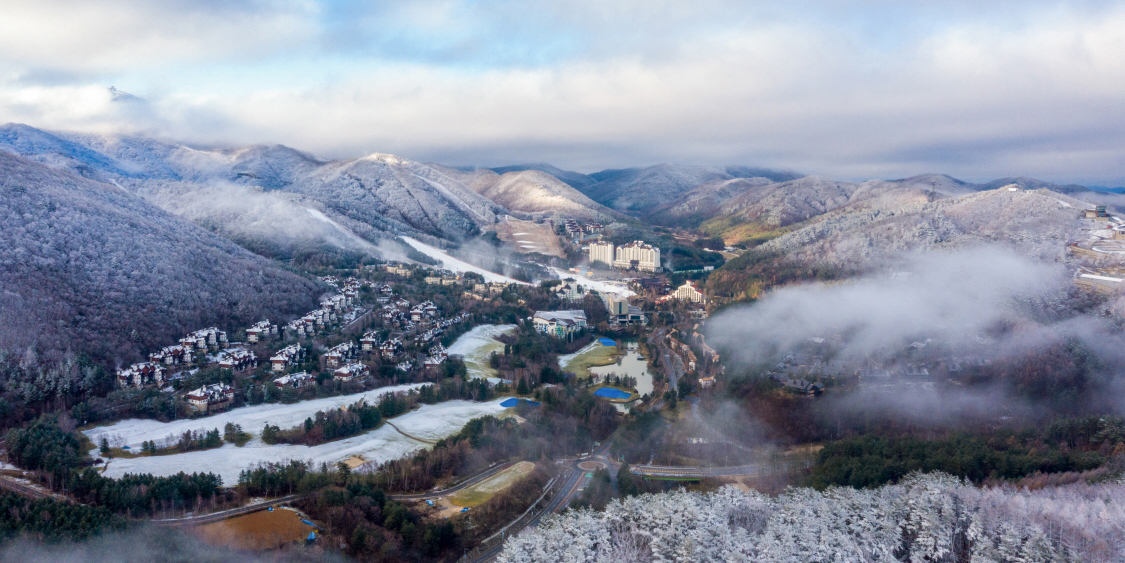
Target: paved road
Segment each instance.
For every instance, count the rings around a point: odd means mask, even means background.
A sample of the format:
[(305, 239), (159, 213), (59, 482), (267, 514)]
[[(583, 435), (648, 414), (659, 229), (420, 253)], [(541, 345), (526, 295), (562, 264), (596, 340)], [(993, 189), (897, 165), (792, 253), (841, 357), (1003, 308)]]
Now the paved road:
[(208, 514), (187, 516), (179, 518), (157, 519), (151, 519), (154, 524), (171, 527), (200, 525), (215, 522), (234, 517), (263, 510), (271, 506), (288, 503), (310, 496), (306, 494), (295, 494), (279, 498), (266, 500), (223, 511)]

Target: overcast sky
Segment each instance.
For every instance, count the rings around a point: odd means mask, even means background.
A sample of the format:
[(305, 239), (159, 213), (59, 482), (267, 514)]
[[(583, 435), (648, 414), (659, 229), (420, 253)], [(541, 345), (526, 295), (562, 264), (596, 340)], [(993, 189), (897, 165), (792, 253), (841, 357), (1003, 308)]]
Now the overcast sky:
[(198, 144), (283, 143), (327, 157), (352, 157), (379, 151), (455, 165), (496, 165), (542, 161), (585, 172), (661, 162), (768, 166), (841, 178), (892, 178), (937, 171), (972, 180), (1018, 175), (1102, 185), (1125, 185), (1125, 2), (799, 0), (762, 2), (714, 0), (363, 1), (261, 0), (0, 0), (0, 122), (14, 121), (49, 129), (142, 133)]

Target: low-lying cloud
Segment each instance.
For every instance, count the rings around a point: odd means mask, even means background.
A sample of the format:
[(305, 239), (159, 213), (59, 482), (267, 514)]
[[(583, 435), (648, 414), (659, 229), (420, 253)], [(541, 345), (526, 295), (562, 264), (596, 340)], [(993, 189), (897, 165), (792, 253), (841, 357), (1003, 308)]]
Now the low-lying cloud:
[(714, 317), (708, 324), (708, 337), (744, 363), (768, 362), (813, 338), (827, 339), (839, 345), (839, 357), (855, 361), (882, 353), (892, 353), (916, 341), (929, 339), (958, 348), (976, 348), (1000, 328), (1027, 322), (1021, 303), (1055, 297), (1065, 281), (1062, 268), (1029, 260), (1000, 248), (988, 247), (953, 253), (934, 253), (909, 258), (895, 272), (834, 284), (809, 284), (778, 289), (755, 304), (737, 307)]

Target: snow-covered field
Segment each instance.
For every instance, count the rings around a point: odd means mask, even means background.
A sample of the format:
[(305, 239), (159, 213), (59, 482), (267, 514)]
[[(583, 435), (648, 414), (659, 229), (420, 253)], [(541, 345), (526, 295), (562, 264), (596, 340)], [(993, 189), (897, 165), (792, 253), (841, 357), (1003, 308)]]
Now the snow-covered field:
[(363, 400), (374, 404), (385, 394), (419, 388), (426, 384), (411, 384), (384, 387), (366, 392), (300, 402), (293, 404), (266, 404), (242, 407), (204, 418), (178, 420), (166, 423), (149, 419), (125, 419), (108, 426), (100, 426), (84, 431), (93, 443), (98, 444), (104, 434), (113, 442), (113, 438), (119, 438), (132, 449), (139, 449), (142, 442), (152, 440), (161, 446), (169, 436), (178, 436), (187, 431), (205, 431), (215, 429), (222, 431), (226, 423), (230, 422), (241, 425), (244, 431), (258, 435), (266, 423), (285, 428), (296, 426), (319, 411), (333, 410)]
[[(110, 459), (105, 472), (106, 477), (119, 477), (129, 473), (149, 473), (159, 476), (173, 475), (179, 472), (212, 472), (221, 476), (225, 485), (235, 485), (241, 471), (265, 462), (284, 462), (290, 460), (310, 461), (315, 464), (326, 463), (330, 465), (354, 455), (372, 462), (380, 463), (408, 455), (417, 450), (428, 448), (428, 444), (407, 437), (385, 423), (380, 428), (364, 434), (311, 447), (285, 444), (267, 445), (256, 437), (243, 447), (227, 444), (218, 449), (163, 456)], [(405, 433), (421, 439), (435, 441), (456, 433), (472, 419), (505, 411), (498, 400), (481, 403), (458, 400), (423, 406), (416, 410), (392, 419), (394, 424)]]
[(501, 282), (523, 284), (527, 283), (477, 267), (453, 257), (441, 250), (407, 236), (400, 237), (411, 246), (420, 252), (440, 262), (442, 268), (457, 272), (474, 272), (482, 275), (487, 282)]
[(495, 375), (495, 371), (488, 366), (488, 356), (495, 351), (502, 351), (504, 345), (496, 340), (496, 336), (511, 333), (517, 325), (480, 325), (459, 337), (447, 350), (449, 354), (462, 356), (466, 366), (468, 374), (473, 378), (488, 377)]
[(624, 298), (635, 295), (635, 293), (627, 288), (626, 284), (619, 282), (597, 281), (573, 272), (557, 268), (552, 268), (562, 279), (571, 278), (575, 279), (578, 284), (586, 288), (604, 292), (616, 293)]

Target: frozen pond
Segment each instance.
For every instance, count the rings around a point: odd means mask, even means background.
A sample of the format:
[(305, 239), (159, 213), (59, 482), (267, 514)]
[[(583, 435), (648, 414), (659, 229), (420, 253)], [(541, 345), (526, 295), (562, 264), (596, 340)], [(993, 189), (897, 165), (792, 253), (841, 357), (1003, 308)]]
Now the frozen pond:
[(469, 376), (473, 378), (490, 378), (496, 375), (495, 369), (489, 367), (488, 360), (492, 352), (502, 353), (505, 345), (494, 338), (503, 334), (509, 334), (515, 329), (517, 325), (480, 325), (459, 337), (447, 350), (449, 354), (462, 356), (466, 366)]
[[(310, 461), (316, 465), (327, 463), (331, 466), (354, 455), (371, 462), (381, 463), (408, 455), (416, 450), (429, 448), (430, 444), (404, 436), (389, 424), (384, 424), (375, 430), (359, 435), (314, 446), (281, 444), (267, 445), (256, 437), (242, 448), (229, 443), (216, 449), (161, 456), (109, 459), (104, 475), (108, 477), (120, 477), (128, 473), (150, 473), (157, 476), (169, 476), (181, 472), (212, 472), (221, 476), (226, 487), (237, 484), (240, 471), (268, 462), (283, 462), (291, 460)], [(472, 419), (503, 412), (502, 399), (480, 403), (458, 400), (424, 406), (389, 420), (403, 432), (421, 440), (434, 441), (453, 435)], [(163, 439), (167, 431), (153, 431)], [(97, 455), (96, 448), (90, 455)]]

